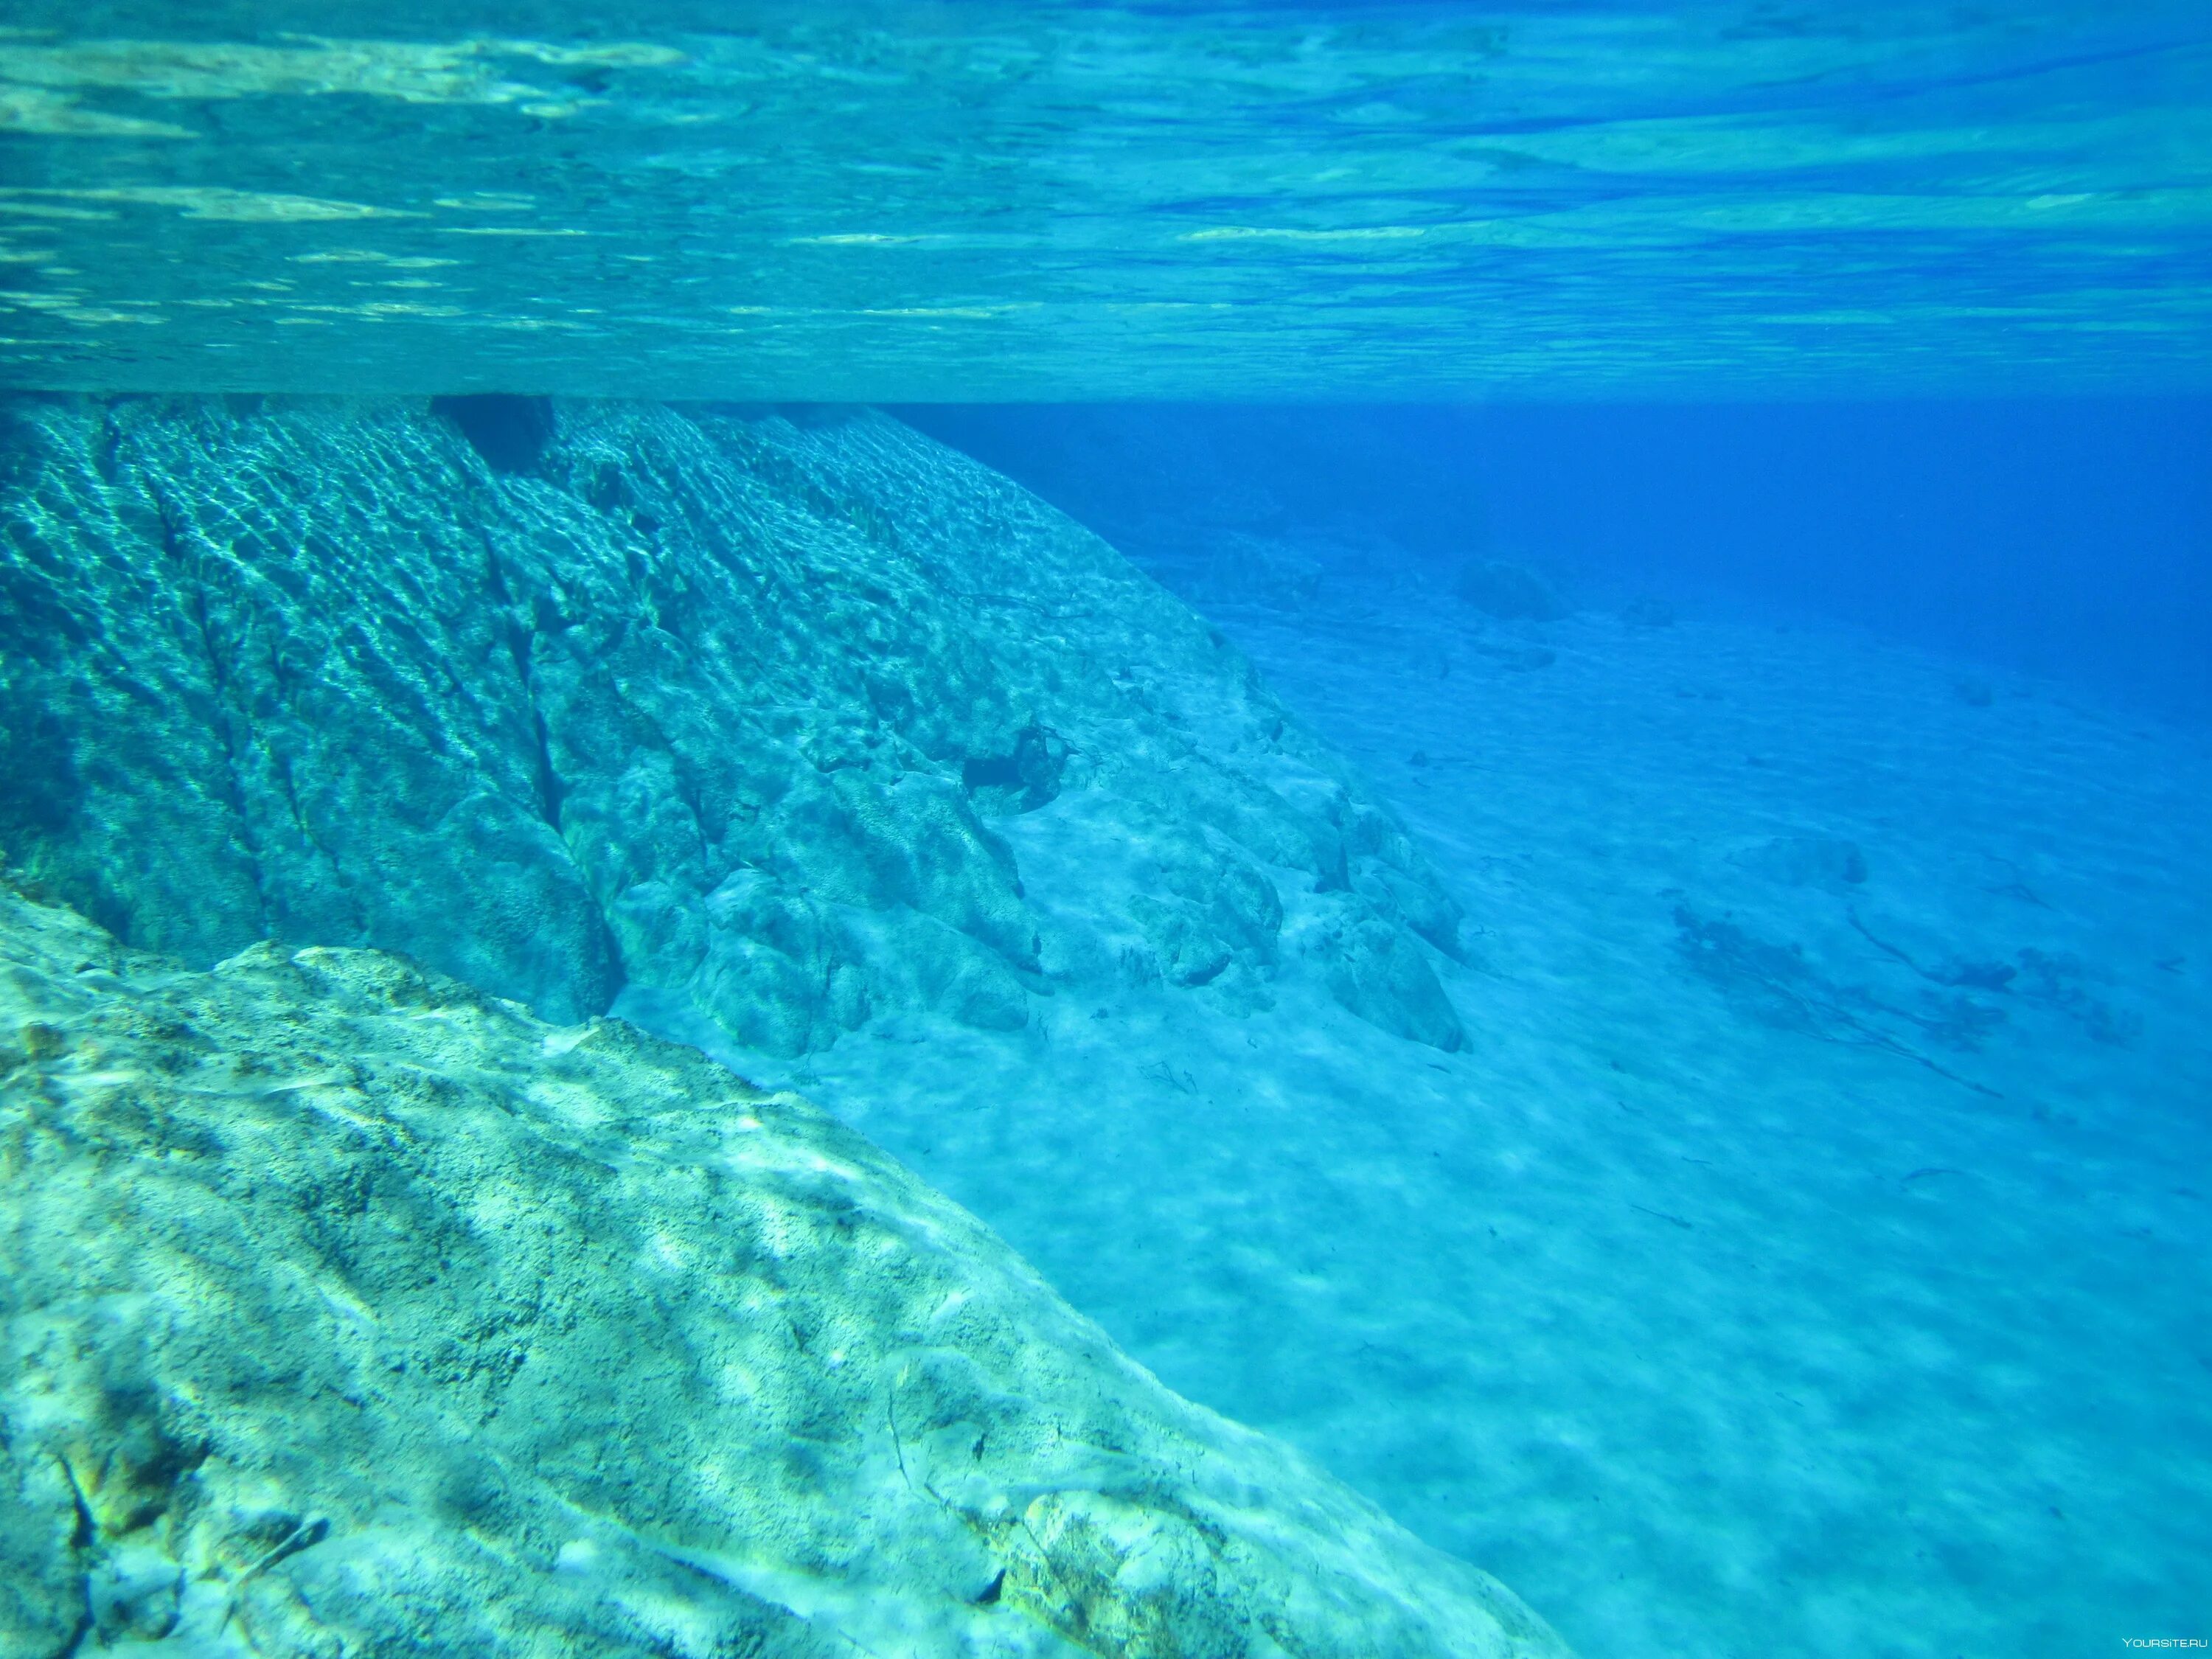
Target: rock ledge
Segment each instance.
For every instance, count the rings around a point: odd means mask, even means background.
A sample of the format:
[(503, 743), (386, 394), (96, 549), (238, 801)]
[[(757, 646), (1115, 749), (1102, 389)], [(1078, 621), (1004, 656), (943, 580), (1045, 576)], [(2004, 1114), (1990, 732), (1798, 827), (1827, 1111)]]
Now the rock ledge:
[(0, 888), (0, 1652), (28, 1659), (128, 1649), (180, 1655), (1098, 1655), (1547, 1659), (1565, 1650), (1537, 1618), (1486, 1575), (1427, 1548), (1291, 1451), (1173, 1396), (1066, 1305), (981, 1224), (804, 1100), (759, 1091), (700, 1055), (605, 1018), (562, 1028), (384, 952), (259, 945), (204, 973), (128, 951), (81, 917)]

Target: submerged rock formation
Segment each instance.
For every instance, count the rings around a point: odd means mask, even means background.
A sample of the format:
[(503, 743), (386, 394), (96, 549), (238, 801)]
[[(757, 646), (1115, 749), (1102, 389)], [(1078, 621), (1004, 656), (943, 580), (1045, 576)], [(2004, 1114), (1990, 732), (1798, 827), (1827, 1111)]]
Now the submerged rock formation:
[(1103, 544), (1005, 480), (887, 418), (498, 399), (391, 402), (13, 398), (0, 408), (0, 850), (121, 938), (205, 965), (258, 940), (392, 947), (562, 1021), (606, 1010), (622, 989), (703, 1012), (738, 1046), (786, 1055), (822, 1047), (877, 1015), (926, 1010), (987, 1029), (1021, 1026), (1035, 996), (1116, 978), (1207, 987), (1250, 1006), (1279, 973), (1310, 973), (1386, 1030), (1452, 1048), (1464, 1038), (1425, 952), (1455, 951), (1459, 915), (1399, 829), (1281, 709), (1220, 638)]
[(1426, 1547), (1289, 1450), (1177, 1399), (1117, 1352), (981, 1224), (796, 1096), (762, 1094), (700, 1055), (605, 1018), (559, 1028), (388, 954), (259, 944), (206, 973), (130, 951), (74, 914), (0, 890), (0, 1652), (18, 1659), (116, 1650), (198, 1656), (453, 1655), (1068, 1655), (1528, 1659), (1565, 1654), (1543, 1624), (1486, 1577)]

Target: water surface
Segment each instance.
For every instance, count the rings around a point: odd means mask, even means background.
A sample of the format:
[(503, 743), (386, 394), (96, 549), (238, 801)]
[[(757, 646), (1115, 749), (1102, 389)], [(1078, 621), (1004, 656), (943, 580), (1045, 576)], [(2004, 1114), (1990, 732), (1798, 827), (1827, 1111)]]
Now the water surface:
[(1574, 4), (1512, 9), (1459, 5), (708, 4), (85, 5), (27, 0), (0, 38), (0, 381), (90, 389), (504, 390), (812, 400), (1688, 394), (2202, 387), (2212, 368), (2212, 14), (2190, 0), (2004, 7)]

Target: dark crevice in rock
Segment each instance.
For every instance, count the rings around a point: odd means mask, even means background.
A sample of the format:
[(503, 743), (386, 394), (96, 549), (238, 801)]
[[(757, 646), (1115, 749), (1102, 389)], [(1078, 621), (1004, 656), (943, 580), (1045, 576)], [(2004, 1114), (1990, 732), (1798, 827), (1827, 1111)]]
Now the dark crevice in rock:
[(76, 1551), (88, 1549), (97, 1539), (98, 1529), (85, 1493), (67, 1459), (64, 1457), (55, 1460), (67, 1486), (74, 1511), (74, 1527), (70, 1537), (70, 1546)]
[[(537, 631), (517, 617), (511, 616), (504, 631), (504, 642), (518, 680), (529, 723), (531, 749), (528, 762), (538, 816), (558, 835), (561, 831), (560, 808), (566, 792), (552, 758), (549, 729), (538, 702), (534, 657)], [(505, 602), (510, 591), (498, 557), (487, 556), (489, 580), (495, 592)], [(541, 601), (533, 601), (533, 611), (542, 617), (550, 608)]]
[(86, 1641), (94, 1633), (95, 1626), (88, 1603), (66, 1643), (58, 1651), (56, 1659), (77, 1659), (77, 1656), (83, 1652)]
[(533, 744), (532, 761), (533, 785), (541, 817), (557, 834), (561, 826), (560, 811), (564, 790), (553, 763), (547, 724), (533, 697), (530, 708)]
[(96, 472), (104, 484), (111, 488), (116, 487), (120, 475), (120, 451), (123, 441), (123, 433), (115, 421), (110, 418), (103, 422), (100, 437), (91, 457)]
[(502, 607), (511, 607), (514, 602), (506, 579), (505, 572), (492, 540), (489, 526), (482, 528), (483, 545), (486, 584), (493, 599)]
[[(539, 632), (512, 614), (511, 592), (501, 562), (487, 546), (487, 580), (493, 592), (511, 607), (504, 635), (505, 645), (519, 683), (528, 724), (527, 766), (535, 813), (559, 841), (565, 860), (582, 876), (562, 822), (562, 807), (570, 790), (554, 760), (550, 731), (540, 699), (534, 655)], [(605, 970), (600, 995), (588, 999), (587, 1012), (604, 1013), (631, 978), (631, 970), (602, 896), (594, 895), (581, 919), (589, 935), (588, 951)], [(533, 600), (533, 611), (540, 618), (554, 615), (556, 626), (563, 625), (542, 595)]]
[(1004, 754), (967, 757), (962, 763), (962, 782), (981, 810), (1014, 813), (1031, 811), (1050, 803), (1059, 793), (1071, 747), (1059, 733), (1033, 722), (1018, 732), (1012, 750)]
[(696, 767), (686, 763), (681, 756), (674, 756), (673, 790), (688, 813), (696, 839), (696, 848), (703, 866), (714, 860), (714, 851), (708, 831), (707, 812)]
[(602, 463), (594, 471), (583, 489), (585, 499), (597, 510), (610, 514), (629, 510), (635, 506), (635, 499), (619, 466), (612, 462)]
[(552, 403), (549, 398), (507, 394), (474, 394), (434, 398), (430, 405), (433, 413), (451, 420), (490, 470), (504, 476), (535, 471), (555, 429)]

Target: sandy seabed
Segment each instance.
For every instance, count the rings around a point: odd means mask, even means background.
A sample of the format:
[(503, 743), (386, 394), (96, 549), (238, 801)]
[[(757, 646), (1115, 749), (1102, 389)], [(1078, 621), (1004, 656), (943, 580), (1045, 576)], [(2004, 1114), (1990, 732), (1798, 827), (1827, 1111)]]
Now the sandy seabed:
[[(2203, 733), (2140, 720), (2076, 694), (1841, 633), (1707, 617), (1656, 627), (1605, 613), (1505, 627), (1417, 590), (1298, 610), (1200, 602), (1284, 696), (1389, 797), (1470, 913), (1468, 961), (1439, 965), (1474, 1042), (1455, 1055), (1390, 1037), (1295, 991), (1265, 1009), (1139, 987), (1098, 1006), (1056, 1003), (1019, 1034), (872, 1028), (791, 1075), (993, 1224), (1172, 1387), (1304, 1447), (1431, 1540), (1497, 1571), (1589, 1655), (2061, 1656), (2212, 1630), (2212, 771)], [(1054, 805), (1009, 826), (1032, 885), (1049, 893), (1081, 879), (1039, 865)]]

